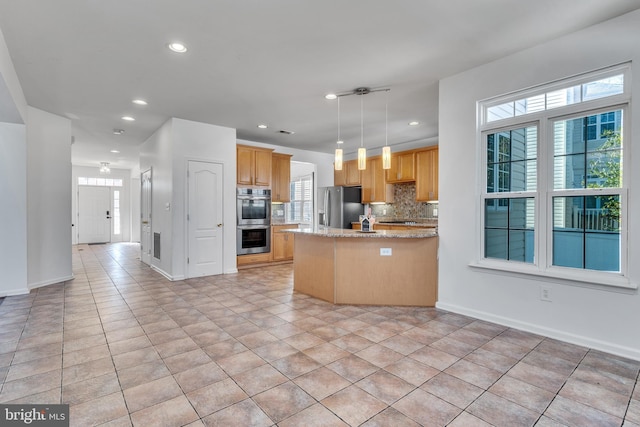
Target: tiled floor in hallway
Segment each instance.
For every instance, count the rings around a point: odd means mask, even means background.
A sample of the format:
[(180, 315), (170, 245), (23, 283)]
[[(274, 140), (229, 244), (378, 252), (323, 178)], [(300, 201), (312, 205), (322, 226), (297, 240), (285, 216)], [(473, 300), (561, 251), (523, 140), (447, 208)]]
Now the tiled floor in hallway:
[(640, 388), (637, 384), (640, 363), (432, 308), (337, 306), (292, 292), (292, 265), (250, 269), (236, 274), (170, 282), (140, 263), (137, 244), (111, 244), (73, 247), (74, 281), (42, 288), (25, 296), (7, 297), (0, 306), (0, 403), (70, 403), (71, 425), (150, 426), (420, 426), (640, 426)]

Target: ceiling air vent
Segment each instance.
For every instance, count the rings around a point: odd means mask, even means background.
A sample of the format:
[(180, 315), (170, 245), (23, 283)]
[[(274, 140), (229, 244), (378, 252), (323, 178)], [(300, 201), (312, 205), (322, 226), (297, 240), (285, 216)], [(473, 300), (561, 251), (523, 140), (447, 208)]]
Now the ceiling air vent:
[(291, 135), (295, 133), (296, 132), (285, 130), (280, 130), (276, 132), (287, 135)]

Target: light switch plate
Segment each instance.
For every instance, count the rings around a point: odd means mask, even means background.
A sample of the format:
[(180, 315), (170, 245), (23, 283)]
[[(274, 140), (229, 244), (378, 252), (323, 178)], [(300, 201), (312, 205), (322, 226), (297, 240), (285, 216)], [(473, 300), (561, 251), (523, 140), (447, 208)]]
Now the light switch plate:
[(392, 256), (392, 248), (380, 248), (380, 256)]

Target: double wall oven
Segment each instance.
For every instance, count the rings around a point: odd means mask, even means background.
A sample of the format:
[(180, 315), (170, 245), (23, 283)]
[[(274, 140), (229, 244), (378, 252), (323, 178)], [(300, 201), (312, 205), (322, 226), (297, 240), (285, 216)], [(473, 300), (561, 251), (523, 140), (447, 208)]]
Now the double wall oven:
[(271, 235), (270, 223), (271, 221), (271, 190), (267, 189), (243, 188), (237, 188), (237, 255), (264, 253), (270, 251)]

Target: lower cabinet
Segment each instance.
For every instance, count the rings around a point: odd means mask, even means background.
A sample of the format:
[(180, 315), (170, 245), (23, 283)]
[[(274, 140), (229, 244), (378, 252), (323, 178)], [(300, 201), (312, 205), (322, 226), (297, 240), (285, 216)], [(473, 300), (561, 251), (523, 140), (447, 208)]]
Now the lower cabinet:
[(272, 227), (272, 240), (271, 238), (272, 250), (271, 252), (273, 261), (280, 261), (293, 260), (294, 244), (294, 235), (290, 233), (281, 231), (286, 229), (298, 228), (297, 225), (276, 225)]

